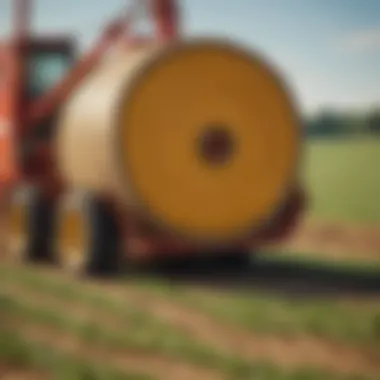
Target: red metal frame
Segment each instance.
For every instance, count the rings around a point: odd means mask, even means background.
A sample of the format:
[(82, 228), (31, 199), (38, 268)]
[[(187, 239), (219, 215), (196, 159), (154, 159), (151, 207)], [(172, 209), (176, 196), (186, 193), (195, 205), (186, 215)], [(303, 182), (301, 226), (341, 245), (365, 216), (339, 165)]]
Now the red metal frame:
[(180, 28), (179, 11), (178, 2), (171, 0), (158, 0), (154, 1), (151, 1), (152, 16), (156, 23), (156, 32), (158, 39), (163, 40), (169, 40), (178, 38), (180, 34)]
[(24, 117), (26, 104), (25, 97), (24, 85), (26, 81), (26, 61), (28, 46), (28, 42), (30, 38), (32, 11), (32, 2), (27, 0), (16, 0), (14, 3), (15, 10), (14, 15), (14, 24), (15, 26), (13, 39), (11, 47), (12, 55), (12, 63), (14, 68), (13, 77), (13, 97), (14, 101), (13, 126), (15, 133), (16, 139), (21, 139), (26, 128), (26, 125)]

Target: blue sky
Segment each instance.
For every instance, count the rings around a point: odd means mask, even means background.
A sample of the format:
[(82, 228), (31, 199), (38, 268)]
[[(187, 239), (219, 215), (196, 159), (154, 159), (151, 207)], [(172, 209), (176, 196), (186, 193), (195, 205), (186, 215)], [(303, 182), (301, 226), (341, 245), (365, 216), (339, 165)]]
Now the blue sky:
[[(187, 35), (214, 35), (231, 37), (262, 53), (286, 75), (295, 95), (304, 111), (313, 111), (324, 106), (329, 106), (357, 108), (380, 104), (380, 0), (182, 0), (184, 28)], [(114, 14), (125, 1), (121, 0), (35, 0), (37, 4), (35, 19), (35, 26), (38, 31), (60, 32), (68, 29), (77, 32), (83, 44), (87, 46), (97, 34), (105, 19)], [(10, 0), (0, 0), (0, 33), (5, 33), (9, 30)]]

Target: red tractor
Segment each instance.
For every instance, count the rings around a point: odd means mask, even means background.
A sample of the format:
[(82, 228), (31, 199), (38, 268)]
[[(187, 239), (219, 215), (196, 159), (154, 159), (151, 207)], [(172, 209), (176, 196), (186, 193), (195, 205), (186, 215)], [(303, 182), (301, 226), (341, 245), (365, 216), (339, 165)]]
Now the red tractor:
[[(180, 35), (179, 4), (173, 0), (152, 0), (146, 2), (146, 10), (156, 28), (150, 37), (138, 35), (131, 28), (135, 12), (122, 12), (105, 28), (92, 50), (78, 58), (74, 39), (68, 36), (34, 36), (30, 31), (32, 0), (14, 0), (15, 28), (12, 38), (0, 45), (0, 177), (3, 202), (20, 187), (30, 189), (26, 202), (26, 242), (22, 256), (29, 261), (55, 263), (66, 260), (67, 252), (56, 245), (61, 202), (65, 194), (84, 192), (86, 208), (75, 211), (83, 217), (82, 229), (86, 232), (81, 254), (82, 262), (89, 274), (111, 274), (120, 269), (124, 257), (142, 257), (146, 259), (190, 255), (219, 255), (233, 257), (248, 257), (252, 249), (288, 236), (304, 208), (304, 196), (298, 173), (302, 140), (302, 132), (296, 108), (283, 83), (266, 61), (233, 42), (213, 39), (185, 39)], [(67, 219), (65, 228), (73, 232), (81, 219)]]

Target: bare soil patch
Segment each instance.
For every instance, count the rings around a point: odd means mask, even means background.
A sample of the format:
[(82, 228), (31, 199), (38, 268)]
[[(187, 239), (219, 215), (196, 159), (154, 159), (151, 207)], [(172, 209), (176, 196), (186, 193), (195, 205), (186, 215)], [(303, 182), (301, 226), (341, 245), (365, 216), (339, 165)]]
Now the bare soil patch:
[(317, 254), (330, 259), (353, 259), (373, 261), (380, 260), (380, 226), (371, 227), (344, 223), (305, 221), (299, 226), (291, 237), (285, 242), (276, 247), (298, 253), (310, 253)]
[(48, 375), (39, 373), (35, 371), (24, 370), (12, 368), (7, 368), (5, 365), (4, 367), (0, 367), (0, 376), (1, 380), (47, 380), (49, 379)]
[(11, 366), (7, 364), (0, 361), (0, 379), (3, 380), (49, 380), (50, 378), (48, 375), (39, 371), (17, 368), (15, 366)]

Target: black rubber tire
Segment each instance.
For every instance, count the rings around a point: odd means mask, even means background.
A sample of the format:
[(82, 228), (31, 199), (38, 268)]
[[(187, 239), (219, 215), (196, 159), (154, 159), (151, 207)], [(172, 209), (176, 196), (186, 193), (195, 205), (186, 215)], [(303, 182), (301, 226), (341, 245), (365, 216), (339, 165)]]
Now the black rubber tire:
[(56, 264), (58, 263), (56, 251), (56, 231), (58, 211), (58, 200), (47, 197), (42, 191), (36, 189), (33, 190), (28, 198), (26, 206), (26, 244), (23, 259), (28, 262), (50, 264)]
[(86, 258), (83, 270), (86, 276), (95, 277), (112, 277), (121, 273), (124, 263), (122, 245), (122, 235), (115, 215), (107, 202), (100, 197), (90, 196), (86, 198), (85, 209), (85, 216), (88, 232), (88, 237), (85, 255)]

